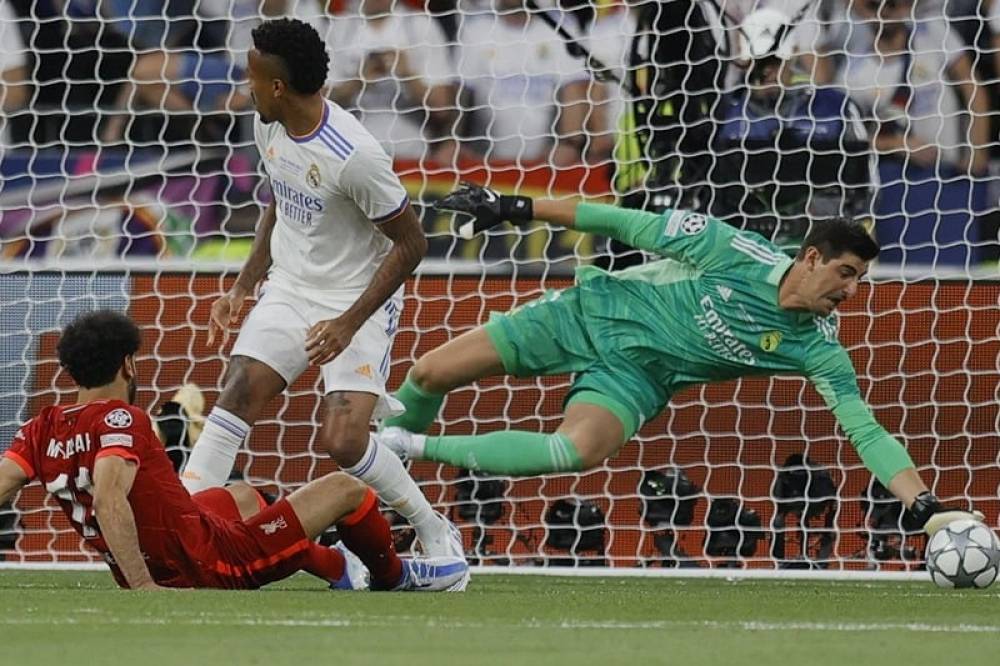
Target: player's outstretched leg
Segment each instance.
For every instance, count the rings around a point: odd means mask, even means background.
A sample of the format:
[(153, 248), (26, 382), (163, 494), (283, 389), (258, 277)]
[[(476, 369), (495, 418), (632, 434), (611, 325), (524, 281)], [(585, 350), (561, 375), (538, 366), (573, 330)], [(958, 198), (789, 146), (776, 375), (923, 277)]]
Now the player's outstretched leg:
[(556, 433), (550, 434), (515, 431), (503, 431), (471, 436), (429, 436), (412, 433), (398, 428), (387, 428), (380, 433), (381, 442), (397, 454), (404, 458), (432, 460), (483, 472), (515, 476), (527, 476), (540, 474), (579, 471), (593, 467), (618, 450), (626, 440), (624, 426), (616, 415), (604, 407), (594, 404), (580, 402), (570, 404), (563, 422)]
[(383, 420), (383, 427), (398, 427), (416, 433), (424, 433), (437, 417), (446, 394), (456, 388), (467, 385), (483, 377), (505, 374), (501, 358), (485, 329), (481, 327), (464, 334), (421, 357), (411, 369), (399, 390), (394, 395), (405, 407), (405, 413)]

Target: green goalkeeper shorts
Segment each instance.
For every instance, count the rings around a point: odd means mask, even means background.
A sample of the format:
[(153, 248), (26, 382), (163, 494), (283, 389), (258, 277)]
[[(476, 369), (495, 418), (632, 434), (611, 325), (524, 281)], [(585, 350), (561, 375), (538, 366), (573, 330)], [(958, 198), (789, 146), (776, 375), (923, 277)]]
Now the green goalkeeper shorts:
[(618, 357), (610, 361), (602, 357), (592, 343), (580, 305), (578, 289), (572, 287), (564, 290), (549, 290), (542, 297), (506, 313), (494, 313), (484, 328), (494, 345), (508, 374), (523, 377), (576, 373), (565, 404), (580, 402), (595, 404), (611, 411), (622, 423), (626, 440), (630, 439), (642, 424), (656, 415), (664, 408), (670, 397), (669, 390), (628, 358)]

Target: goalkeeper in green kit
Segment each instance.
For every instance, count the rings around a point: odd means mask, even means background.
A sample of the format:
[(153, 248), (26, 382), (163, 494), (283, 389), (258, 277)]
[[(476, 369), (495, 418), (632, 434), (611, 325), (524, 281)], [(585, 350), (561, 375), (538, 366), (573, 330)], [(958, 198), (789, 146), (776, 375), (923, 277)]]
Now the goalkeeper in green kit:
[[(659, 214), (604, 205), (510, 196), (469, 184), (438, 202), (437, 208), (471, 216), (459, 229), (465, 237), (505, 222), (524, 224), (537, 219), (588, 233), (600, 234), (666, 258), (615, 273), (581, 266), (575, 287), (549, 293), (445, 344), (418, 359), (396, 395), (407, 411), (384, 422), (379, 440), (404, 458), (433, 460), (488, 473), (517, 476), (580, 471), (591, 468), (618, 451), (646, 421), (658, 415), (674, 393), (690, 385), (749, 376), (796, 374), (808, 377), (832, 411), (868, 469), (910, 509), (913, 523), (932, 533), (955, 518), (981, 518), (982, 514), (945, 510), (919, 477), (905, 448), (881, 427), (861, 398), (851, 360), (838, 340), (837, 305), (857, 292), (859, 282), (880, 248), (861, 225), (838, 218), (815, 223), (794, 260), (758, 234), (741, 231), (703, 214), (673, 209)], [(421, 434), (435, 421), (446, 392), (484, 377), (503, 374), (525, 377), (575, 373), (561, 425), (553, 435), (511, 430), (471, 436), (428, 436)]]

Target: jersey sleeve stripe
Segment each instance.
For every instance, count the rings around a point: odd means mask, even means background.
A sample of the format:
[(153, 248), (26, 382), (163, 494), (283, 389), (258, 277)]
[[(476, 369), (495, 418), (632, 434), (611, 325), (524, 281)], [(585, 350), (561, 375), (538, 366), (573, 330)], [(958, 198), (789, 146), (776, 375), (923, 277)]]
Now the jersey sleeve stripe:
[(335, 155), (343, 160), (347, 160), (349, 156), (348, 153), (334, 143), (325, 134), (321, 134), (319, 138), (322, 143), (332, 151)]
[(345, 140), (330, 127), (327, 127), (322, 130), (320, 137), (329, 145), (335, 146), (345, 157), (349, 156), (354, 150), (354, 146)]
[(336, 145), (340, 147), (344, 152), (349, 153), (354, 150), (354, 146), (330, 125), (328, 125), (321, 129), (321, 136), (325, 137)]
[(409, 203), (409, 198), (407, 194), (398, 206), (394, 210), (387, 214), (372, 220), (373, 223), (380, 224), (390, 221), (402, 213), (402, 212)]
[(345, 148), (349, 152), (354, 149), (354, 145), (348, 140), (331, 124), (328, 124), (321, 130), (326, 134), (330, 136), (334, 141)]
[(779, 259), (778, 257), (766, 249), (747, 239), (737, 235), (731, 242), (731, 247), (762, 263), (769, 265), (776, 265)]
[(140, 459), (138, 455), (128, 449), (116, 446), (111, 446), (113, 447), (103, 448), (95, 454), (95, 460), (108, 456), (115, 456), (134, 462), (138, 467), (140, 464)]
[(8, 458), (13, 462), (18, 465), (28, 478), (28, 480), (32, 480), (35, 478), (36, 474), (32, 466), (20, 455), (12, 451), (9, 450), (4, 453), (4, 457)]

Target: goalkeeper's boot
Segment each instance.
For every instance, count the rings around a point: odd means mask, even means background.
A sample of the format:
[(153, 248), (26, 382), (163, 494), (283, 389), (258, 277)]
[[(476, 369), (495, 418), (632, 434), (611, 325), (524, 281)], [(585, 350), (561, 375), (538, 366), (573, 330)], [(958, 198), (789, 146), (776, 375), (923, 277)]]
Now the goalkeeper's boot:
[(455, 586), (469, 577), (468, 565), (464, 558), (449, 556), (441, 557), (402, 559), (403, 569), (402, 579), (391, 591), (413, 591), (420, 592), (453, 591)]
[(339, 551), (343, 556), (345, 560), (345, 568), (344, 573), (340, 579), (330, 584), (330, 589), (335, 590), (365, 590), (369, 588), (369, 583), (370, 575), (368, 570), (359, 558), (342, 543), (344, 542), (339, 542), (331, 547)]
[(412, 433), (399, 427), (391, 426), (383, 429), (378, 435), (378, 440), (404, 461), (409, 460), (419, 460), (423, 458), (426, 440), (426, 435)]

